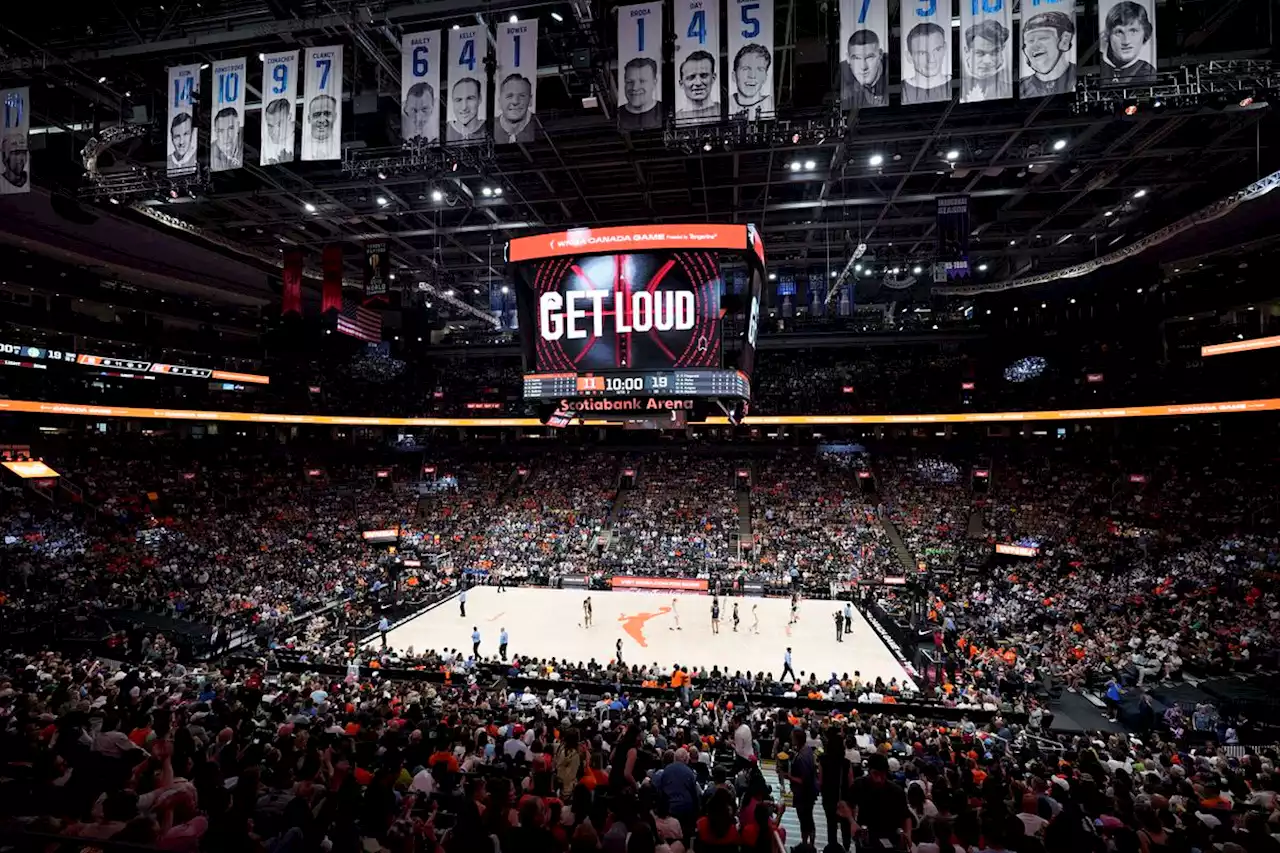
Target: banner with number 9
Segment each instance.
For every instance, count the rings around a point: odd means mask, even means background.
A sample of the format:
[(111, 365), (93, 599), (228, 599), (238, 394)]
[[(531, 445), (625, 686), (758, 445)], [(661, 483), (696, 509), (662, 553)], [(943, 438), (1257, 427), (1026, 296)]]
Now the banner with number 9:
[(260, 119), (261, 129), (261, 139), (259, 147), (260, 165), (273, 165), (292, 162), (295, 158), (296, 108), (299, 51), (293, 50), (267, 54), (263, 55), (262, 106)]
[(952, 37), (950, 0), (902, 0), (900, 7), (902, 103), (907, 105), (951, 100), (952, 95)]
[(402, 42), (401, 138), (406, 143), (439, 143), (441, 114), (440, 105), (440, 65), (442, 58), (440, 47), (440, 31), (434, 30), (427, 32), (404, 34)]
[(774, 45), (774, 0), (728, 0), (728, 29), (729, 115), (749, 120), (765, 120), (775, 118), (774, 84), (775, 78)]
[(665, 119), (665, 105), (661, 102), (664, 30), (663, 25), (663, 5), (660, 1), (620, 7), (618, 11), (618, 48), (617, 81), (618, 123), (620, 130), (628, 131), (660, 129)]
[(305, 85), (302, 143), (302, 161), (341, 159), (341, 147), (343, 88), (343, 46), (334, 46), (306, 49), (304, 61)]
[(721, 67), (720, 8), (719, 0), (675, 0), (674, 14), (675, 40), (674, 56), (675, 80), (675, 119), (678, 126), (720, 121), (723, 115), (722, 82), (725, 76)]

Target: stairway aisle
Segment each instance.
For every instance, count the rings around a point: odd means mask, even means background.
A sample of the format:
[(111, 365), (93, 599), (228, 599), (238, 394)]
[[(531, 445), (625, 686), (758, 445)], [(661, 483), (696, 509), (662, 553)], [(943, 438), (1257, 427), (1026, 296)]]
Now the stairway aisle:
[[(786, 850), (790, 850), (798, 844), (800, 839), (800, 830), (799, 821), (794, 808), (789, 782), (787, 792), (780, 800), (786, 804), (787, 808), (782, 818), (781, 825), (785, 831)], [(779, 785), (775, 760), (765, 759), (760, 762), (762, 772), (766, 781), (773, 789), (775, 801), (779, 800), (778, 795)], [(814, 812), (817, 846), (820, 851), (825, 844), (827, 827), (825, 815), (819, 802), (815, 807)]]
[(916, 570), (916, 561), (914, 556), (906, 545), (894, 523), (882, 514), (878, 519), (890, 541), (893, 550), (908, 577), (913, 575)]

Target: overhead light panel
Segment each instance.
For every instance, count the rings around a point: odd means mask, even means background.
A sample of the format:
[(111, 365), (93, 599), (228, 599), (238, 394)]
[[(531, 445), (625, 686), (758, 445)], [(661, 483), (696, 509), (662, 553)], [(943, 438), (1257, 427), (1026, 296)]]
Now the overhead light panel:
[(1052, 147), (1054, 151), (1061, 151), (1065, 149), (1068, 145), (1068, 141), (1064, 138), (1060, 138), (1054, 142)]
[(388, 198), (384, 196), (378, 196), (376, 199), (376, 203), (380, 206), (386, 206), (389, 202)]
[(557, 12), (550, 12), (552, 18), (557, 22), (563, 22), (563, 16)]
[(805, 170), (811, 171), (815, 169), (816, 165), (815, 161), (811, 160), (807, 160), (804, 164)]
[(801, 170), (802, 164), (798, 161), (790, 161), (789, 167), (792, 172), (797, 172)]
[(509, 22), (514, 24), (518, 22), (519, 18), (517, 14), (513, 13), (509, 16)]
[(884, 161), (883, 155), (877, 153), (872, 155), (869, 159), (870, 166), (874, 167), (878, 167), (882, 165)]
[(438, 189), (433, 189), (431, 193), (431, 197), (433, 201), (438, 202), (442, 201), (444, 197), (442, 191)]
[(958, 159), (960, 155), (959, 151), (955, 149), (952, 149), (947, 152), (945, 156), (946, 160), (950, 161), (954, 161)]
[(304, 205), (304, 209), (309, 213), (315, 213), (317, 209), (313, 203), (307, 202)]
[(979, 264), (978, 269), (980, 272), (984, 272), (988, 270), (988, 266), (985, 262), (981, 264)]
[(1133, 199), (1140, 199), (1144, 197), (1148, 192), (1144, 189), (1139, 189), (1133, 193)]
[(486, 197), (490, 197), (494, 194), (492, 188), (488, 186), (484, 186), (482, 189), (482, 195)]

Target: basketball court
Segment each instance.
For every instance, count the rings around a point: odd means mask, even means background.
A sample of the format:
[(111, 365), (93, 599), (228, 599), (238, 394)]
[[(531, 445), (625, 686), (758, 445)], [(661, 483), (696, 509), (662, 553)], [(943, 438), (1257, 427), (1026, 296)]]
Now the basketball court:
[[(493, 586), (468, 590), (467, 618), (460, 617), (456, 598), (388, 632), (388, 643), (392, 648), (421, 650), (451, 648), (470, 654), (472, 628), (480, 630), (482, 657), (497, 655), (499, 634), (504, 627), (509, 635), (508, 659), (514, 654), (606, 663), (614, 658), (616, 640), (622, 638), (624, 663), (649, 665), (655, 663), (667, 671), (674, 664), (701, 668), (772, 673), (775, 678), (781, 674), (786, 647), (791, 647), (794, 670), (806, 680), (812, 671), (821, 679), (858, 671), (863, 679), (909, 680), (908, 674), (855, 608), (853, 615), (853, 634), (836, 643), (833, 614), (844, 604), (825, 600), (808, 600), (800, 602), (798, 623), (788, 628), (790, 601), (782, 598), (721, 598), (720, 632), (713, 635), (710, 622), (711, 596), (627, 591), (590, 592), (594, 614), (592, 627), (582, 626), (584, 591), (518, 587), (499, 594)], [(732, 607), (738, 602), (740, 621), (737, 633), (733, 632)], [(759, 618), (758, 634), (752, 632), (754, 606)]]

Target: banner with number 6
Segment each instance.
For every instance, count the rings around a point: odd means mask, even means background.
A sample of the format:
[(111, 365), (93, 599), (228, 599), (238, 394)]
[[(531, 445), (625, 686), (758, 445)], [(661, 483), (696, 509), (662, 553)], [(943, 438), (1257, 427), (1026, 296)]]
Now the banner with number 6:
[(947, 101), (952, 97), (952, 48), (951, 5), (949, 0), (902, 0), (900, 7), (902, 103), (906, 105)]
[(676, 75), (674, 119), (679, 126), (720, 121), (723, 114), (723, 101), (721, 97), (721, 80), (725, 77), (721, 70), (720, 7), (719, 0), (675, 0), (674, 15), (675, 39), (674, 63)]
[(475, 144), (487, 137), (487, 74), (485, 63), (489, 48), (488, 29), (480, 26), (468, 26), (449, 30), (447, 115), (446, 142), (454, 144)]
[(259, 147), (260, 165), (272, 165), (293, 162), (295, 156), (296, 104), (299, 50), (268, 53), (263, 56), (262, 106), (260, 119), (261, 129), (261, 139)]
[(302, 135), (302, 161), (311, 161), (341, 159), (343, 76), (343, 46), (336, 46), (310, 48), (305, 51), (304, 123)]
[(242, 58), (214, 62), (212, 71), (213, 99), (211, 120), (210, 171), (224, 171), (243, 167), (244, 116), (245, 110), (246, 59)]
[(439, 31), (405, 34), (402, 43), (402, 91), (401, 96), (402, 112), (401, 137), (407, 143), (438, 143), (440, 134), (440, 63), (442, 58)]
[(729, 112), (730, 116), (752, 120), (765, 120), (775, 118), (774, 84), (775, 76), (774, 49), (774, 0), (728, 0)]
[(887, 0), (840, 0), (840, 64), (841, 88), (840, 93), (842, 109), (846, 111), (866, 107), (886, 106), (888, 102), (887, 70), (889, 34)]
[(665, 106), (662, 102), (663, 26), (663, 5), (660, 1), (643, 4), (619, 7), (618, 12), (618, 49), (617, 82), (618, 128), (624, 131), (648, 130), (661, 128), (665, 118)]

